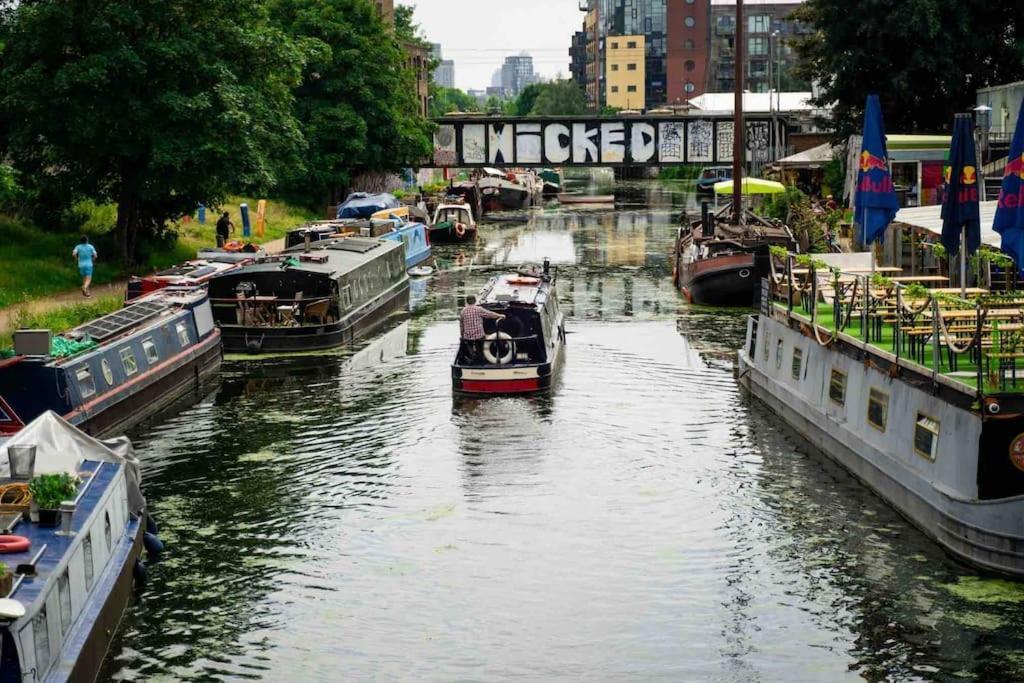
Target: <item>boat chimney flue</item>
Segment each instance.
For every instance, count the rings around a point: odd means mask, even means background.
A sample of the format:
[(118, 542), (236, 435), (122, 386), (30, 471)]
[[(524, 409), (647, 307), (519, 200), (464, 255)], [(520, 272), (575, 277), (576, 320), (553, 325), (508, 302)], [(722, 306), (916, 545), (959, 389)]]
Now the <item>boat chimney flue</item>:
[(308, 254), (311, 250), (311, 238), (309, 230), (304, 231), (304, 252)]
[(704, 237), (711, 237), (714, 233), (709, 203), (705, 201), (701, 205), (701, 217), (702, 233)]

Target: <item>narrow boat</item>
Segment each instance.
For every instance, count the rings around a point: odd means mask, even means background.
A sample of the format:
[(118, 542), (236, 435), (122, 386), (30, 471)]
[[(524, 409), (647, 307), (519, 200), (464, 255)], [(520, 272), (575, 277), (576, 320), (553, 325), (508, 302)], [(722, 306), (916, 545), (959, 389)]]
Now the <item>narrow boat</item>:
[(214, 279), (209, 284), (214, 319), (221, 330), (224, 348), (229, 352), (290, 352), (327, 349), (352, 342), (375, 329), (394, 312), (406, 308), (409, 301), (409, 282), (402, 243), (389, 240), (351, 236), (331, 238), (288, 249), (278, 255), (265, 258)]
[(244, 263), (265, 255), (264, 249), (259, 245), (237, 241), (229, 242), (223, 247), (208, 247), (199, 250), (196, 257), (200, 260), (228, 263)]
[(456, 393), (472, 395), (516, 394), (536, 393), (549, 390), (562, 359), (565, 340), (564, 317), (559, 309), (556, 288), (556, 274), (546, 259), (542, 267), (527, 266), (514, 273), (492, 278), (478, 296), (481, 307), (506, 316), (502, 321), (484, 319), (485, 338), (480, 349), (461, 342), (452, 367), (453, 388)]
[(442, 203), (436, 208), (430, 227), (430, 242), (471, 242), (475, 240), (477, 235), (477, 227), (470, 206), (464, 203)]
[(374, 194), (362, 192), (356, 192), (348, 195), (343, 203), (338, 206), (336, 218), (341, 219), (368, 219), (375, 213), (386, 210), (399, 208), (400, 203), (395, 196), (389, 193), (380, 193)]
[(812, 268), (809, 276), (787, 265), (783, 274), (765, 281), (772, 296), (748, 322), (745, 343), (738, 353), (738, 377), (741, 385), (826, 456), (843, 466), (956, 558), (987, 570), (1024, 580), (1024, 371), (1018, 376), (1021, 336), (1012, 321), (1020, 318), (1024, 292), (977, 298), (974, 304), (944, 298), (942, 293), (913, 292), (899, 283), (878, 287), (864, 271), (816, 277)]
[(477, 183), (480, 189), (481, 199), (484, 211), (512, 210), (525, 208), (530, 205), (531, 191), (524, 185), (518, 181), (513, 173), (506, 173), (494, 168), (486, 168), (482, 169), (484, 175), (478, 179)]
[(412, 207), (403, 206), (392, 209), (388, 209), (372, 214), (368, 219), (338, 219), (326, 221), (319, 221), (288, 231), (285, 240), (285, 248), (289, 249), (304, 246), (307, 240), (311, 243), (347, 235), (378, 238), (397, 242), (403, 245), (406, 265), (406, 269), (415, 267), (429, 259), (431, 255), (430, 239), (427, 226), (424, 222), (412, 219)]
[[(139, 467), (127, 439), (105, 442), (91, 438), (50, 411), (31, 422), (21, 433), (4, 443), (1, 452), (20, 447), (34, 447), (34, 474), (67, 474), (77, 479), (77, 494), (61, 505), (60, 524), (54, 528), (27, 521), (28, 512), (0, 513), (3, 532), (17, 538), (15, 548), (2, 556), (10, 572), (0, 603), (0, 677), (5, 681), (95, 681), (132, 591), (135, 577), (144, 571), (140, 558), (146, 533), (145, 502), (140, 489)], [(12, 484), (6, 457), (2, 466), (7, 469), (5, 484)]]
[(738, 225), (706, 210), (701, 219), (679, 228), (675, 244), (674, 265), (674, 282), (691, 303), (713, 306), (756, 306), (761, 292), (761, 279), (767, 276), (771, 265), (770, 247), (777, 246), (795, 250), (795, 241), (789, 228), (780, 222), (770, 221), (747, 211), (745, 221)]
[(255, 256), (247, 253), (245, 258), (240, 260), (218, 256), (212, 259), (195, 259), (146, 276), (133, 276), (129, 278), (125, 295), (125, 303), (130, 302), (145, 294), (170, 286), (183, 287), (205, 286), (211, 278), (255, 260)]
[(50, 330), (19, 330), (14, 333), (14, 356), (0, 362), (0, 433), (12, 433), (50, 409), (77, 427), (94, 436), (117, 435), (188, 396), (200, 397), (203, 388), (215, 378), (222, 360), (220, 332), (214, 327), (208, 295), (204, 288), (165, 288), (139, 298), (124, 308), (80, 326), (51, 339)]
[(552, 197), (556, 196), (561, 192), (562, 182), (560, 174), (555, 169), (543, 169), (539, 171), (538, 175), (543, 185), (541, 194), (545, 197)]

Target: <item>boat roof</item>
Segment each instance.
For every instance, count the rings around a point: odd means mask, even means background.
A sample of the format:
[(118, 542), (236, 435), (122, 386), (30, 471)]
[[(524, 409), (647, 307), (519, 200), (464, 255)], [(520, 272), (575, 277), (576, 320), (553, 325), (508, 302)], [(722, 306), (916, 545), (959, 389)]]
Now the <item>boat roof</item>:
[(169, 287), (141, 296), (125, 307), (106, 315), (85, 323), (59, 335), (71, 339), (82, 339), (86, 337), (101, 345), (105, 342), (121, 336), (127, 332), (150, 326), (161, 319), (178, 311), (185, 306), (199, 303), (208, 296), (204, 287)]
[(197, 279), (213, 275), (237, 267), (238, 262), (213, 259), (200, 259), (185, 262), (147, 276), (141, 276), (140, 279), (162, 279), (185, 278)]
[[(395, 249), (404, 249), (403, 243), (398, 241), (352, 236), (344, 236), (311, 243), (308, 254), (326, 258), (326, 260), (303, 260), (302, 256), (307, 254), (305, 245), (298, 245), (284, 251), (279, 255), (261, 260), (226, 274), (224, 277), (243, 277), (248, 273), (280, 271), (285, 268), (323, 274), (328, 276), (337, 278)], [(294, 265), (286, 265), (288, 258), (299, 259), (299, 263)]]
[(523, 304), (538, 307), (543, 306), (550, 290), (552, 282), (546, 281), (539, 277), (527, 276), (515, 273), (509, 273), (492, 278), (481, 293), (481, 304)]

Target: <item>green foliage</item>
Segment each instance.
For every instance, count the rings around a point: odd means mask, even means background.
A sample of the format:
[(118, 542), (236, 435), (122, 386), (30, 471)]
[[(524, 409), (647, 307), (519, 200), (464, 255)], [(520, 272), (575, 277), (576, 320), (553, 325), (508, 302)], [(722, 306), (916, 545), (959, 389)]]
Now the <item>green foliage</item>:
[(788, 260), (790, 253), (788, 249), (784, 247), (776, 245), (770, 245), (769, 250), (770, 254), (776, 259), (785, 263)]
[(547, 84), (536, 83), (532, 83), (523, 88), (519, 95), (506, 106), (505, 113), (514, 116), (528, 116), (532, 114), (537, 100)]
[(33, 311), (27, 308), (17, 310), (11, 322), (11, 330), (6, 332), (0, 331), (0, 349), (11, 348), (13, 344), (12, 330), (24, 328), (33, 329), (49, 329), (56, 334), (69, 330), (84, 323), (122, 308), (124, 304), (123, 296), (115, 295), (85, 300), (45, 311)]
[(478, 112), (481, 108), (476, 98), (459, 89), (444, 87), (431, 83), (430, 90), (429, 116), (434, 117), (440, 117), (455, 111), (462, 112)]
[(317, 0), (273, 0), (272, 11), (273, 19), (305, 49), (307, 58), (300, 86), (295, 90), (297, 116), (308, 142), (309, 151), (289, 180), (290, 184), (314, 196), (324, 197), (363, 171), (396, 171), (431, 154), (431, 124), (420, 116), (414, 75), (407, 66), (404, 52), (396, 39), (391, 38), (374, 6), (365, 0), (339, 0), (328, 3)]
[(885, 276), (877, 272), (872, 274), (871, 279), (872, 284), (875, 288), (884, 289), (889, 289), (893, 287), (895, 283), (892, 279)]
[(395, 5), (394, 12), (393, 18), (395, 35), (401, 40), (425, 47), (429, 47), (422, 30), (420, 26), (415, 20), (415, 5)]
[(585, 114), (587, 109), (585, 94), (576, 82), (567, 79), (540, 84), (541, 89), (531, 110), (531, 114), (537, 116), (568, 116)]
[(35, 477), (29, 482), (29, 489), (33, 500), (40, 509), (47, 510), (57, 510), (62, 502), (73, 500), (77, 492), (78, 478), (66, 473), (58, 474), (42, 474)]
[(929, 245), (935, 258), (939, 259), (940, 261), (948, 258), (948, 254), (946, 249), (944, 245), (940, 243), (936, 243)]
[(759, 212), (764, 216), (783, 221), (788, 221), (791, 207), (797, 205), (807, 202), (807, 196), (797, 188), (793, 186), (787, 186), (785, 192), (773, 195), (769, 195), (769, 197), (759, 208)]
[(166, 221), (191, 212), (197, 203), (216, 204), (233, 188), (273, 186), (279, 169), (297, 165), (303, 138), (290, 109), (304, 56), (295, 43), (269, 24), (265, 3), (228, 0), (141, 2), (134, 0), (37, 0), (14, 5), (0, 23), (0, 40), (4, 45), (0, 84), (9, 158), (41, 202), (85, 198), (118, 205), (117, 251), (123, 258), (134, 260), (141, 238), (159, 233)]
[(865, 95), (877, 92), (881, 98), (888, 132), (936, 132), (949, 129), (954, 114), (974, 105), (976, 90), (983, 86), (1024, 80), (1024, 14), (1007, 10), (1003, 3), (964, 3), (960, 0), (877, 0), (861, 4), (852, 12), (850, 0), (807, 0), (794, 16), (816, 28), (816, 32), (797, 44), (800, 61), (798, 76), (819, 85), (821, 94), (814, 100), (817, 105), (835, 104), (834, 115), (836, 135), (841, 139), (860, 131)]
[(903, 297), (906, 299), (912, 299), (916, 300), (929, 298), (930, 292), (925, 286), (919, 283), (910, 283), (903, 288)]
[(668, 166), (660, 168), (658, 178), (661, 180), (693, 180), (700, 176), (702, 168), (700, 165), (686, 164), (677, 166)]
[(823, 190), (826, 194), (832, 194), (838, 200), (842, 198), (844, 191), (845, 176), (842, 159), (834, 158), (827, 163), (823, 170)]

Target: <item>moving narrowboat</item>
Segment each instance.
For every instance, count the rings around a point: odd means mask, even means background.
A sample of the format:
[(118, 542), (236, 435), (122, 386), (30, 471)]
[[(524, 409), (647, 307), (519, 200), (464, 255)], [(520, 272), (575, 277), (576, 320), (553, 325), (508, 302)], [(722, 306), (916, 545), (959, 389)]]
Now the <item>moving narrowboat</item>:
[(475, 241), (477, 234), (477, 227), (470, 205), (463, 203), (443, 203), (436, 208), (430, 228), (430, 242), (462, 243)]
[(409, 302), (409, 284), (402, 243), (383, 239), (345, 236), (330, 238), (293, 248), (230, 272), (211, 281), (209, 285), (214, 319), (221, 331), (224, 347), (227, 352), (291, 352), (327, 349), (349, 343), (372, 331), (393, 313), (406, 308)]
[(484, 211), (514, 210), (529, 207), (532, 196), (532, 192), (526, 185), (519, 181), (514, 173), (506, 173), (494, 168), (482, 168), (483, 176), (478, 179), (477, 184), (480, 189), (482, 205)]
[(678, 230), (674, 258), (674, 282), (691, 303), (713, 306), (756, 306), (760, 296), (762, 278), (767, 277), (771, 266), (770, 249), (773, 245), (795, 250), (796, 243), (788, 227), (780, 222), (772, 221), (746, 211), (745, 225), (734, 225), (721, 215), (731, 206), (712, 214), (705, 203), (701, 220), (689, 222)]
[(130, 302), (145, 294), (170, 286), (183, 287), (205, 286), (209, 280), (223, 273), (255, 260), (254, 254), (246, 254), (244, 258), (239, 260), (231, 257), (218, 256), (214, 258), (192, 260), (155, 273), (147, 276), (133, 276), (129, 278), (125, 296), (125, 303)]
[(0, 362), (0, 433), (13, 433), (49, 409), (89, 434), (100, 437), (119, 434), (190, 395), (200, 398), (202, 389), (216, 377), (222, 358), (219, 330), (214, 327), (209, 298), (204, 288), (165, 288), (134, 300), (130, 305), (52, 338), (49, 330), (16, 330), (14, 356)]
[[(105, 442), (91, 438), (52, 412), (46, 412), (1, 446), (0, 453), (12, 447), (34, 447), (34, 475), (66, 473), (78, 479), (76, 496), (61, 506), (59, 526), (51, 527), (28, 521), (21, 512), (0, 514), (0, 530), (16, 538), (17, 549), (2, 556), (13, 580), (0, 599), (0, 678), (5, 681), (95, 681), (133, 589), (134, 580), (144, 573), (141, 557), (143, 546), (156, 548), (160, 541), (147, 537), (145, 503), (140, 488), (139, 466), (126, 438)], [(13, 483), (6, 453), (1, 466), (5, 484)]]
[(549, 390), (562, 359), (565, 341), (564, 316), (559, 309), (556, 288), (556, 275), (546, 259), (542, 267), (527, 266), (514, 273), (492, 278), (478, 296), (481, 307), (506, 316), (503, 320), (484, 319), (485, 340), (478, 346), (465, 342), (461, 343), (452, 367), (453, 390), (459, 394), (480, 395), (536, 393)]

